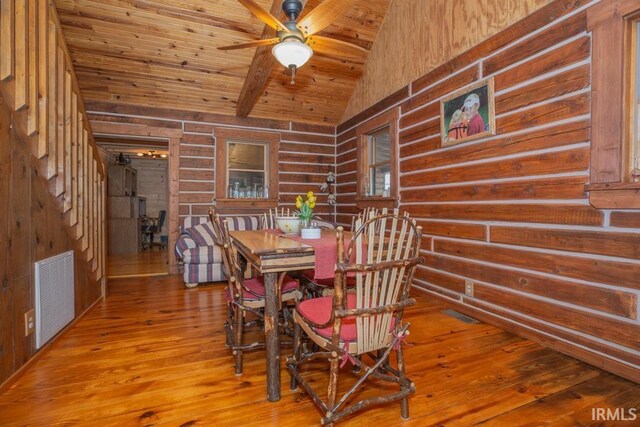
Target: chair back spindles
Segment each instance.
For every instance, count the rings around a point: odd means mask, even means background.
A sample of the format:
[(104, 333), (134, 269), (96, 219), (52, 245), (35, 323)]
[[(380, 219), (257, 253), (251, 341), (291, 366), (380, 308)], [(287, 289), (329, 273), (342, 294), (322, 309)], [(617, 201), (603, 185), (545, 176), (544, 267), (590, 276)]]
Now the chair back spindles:
[[(390, 332), (395, 312), (392, 307), (402, 299), (407, 298), (411, 280), (408, 275), (413, 275), (413, 271), (419, 260), (419, 248), (422, 230), (406, 215), (399, 215), (396, 209), (390, 215), (385, 208), (380, 216), (371, 215), (367, 219), (359, 217), (355, 220), (356, 231), (343, 259), (354, 260), (354, 264), (340, 260), (342, 280), (346, 280), (346, 274), (356, 274), (356, 309), (377, 310), (376, 314), (356, 317), (357, 337), (357, 353), (361, 354), (383, 348), (392, 338)], [(336, 300), (336, 308), (340, 306)]]
[[(404, 309), (416, 303), (408, 294), (416, 266), (424, 260), (419, 256), (421, 229), (407, 214), (399, 215), (397, 209), (390, 213), (385, 209), (380, 215), (371, 210), (358, 216), (353, 223), (354, 230), (347, 248), (344, 247), (344, 232), (342, 227), (336, 228), (337, 258), (332, 305), (328, 307), (326, 297), (308, 299), (297, 304), (294, 316), (296, 323), (319, 348), (314, 349), (300, 345), (300, 340), (294, 340), (294, 354), (287, 361), (287, 367), (292, 375), (292, 390), (300, 384), (323, 412), (322, 424), (328, 425), (370, 405), (401, 400), (401, 415), (408, 419), (408, 396), (416, 390), (413, 383), (406, 377), (402, 343), (410, 325), (402, 321)], [(302, 373), (300, 367), (325, 357), (330, 363), (326, 400), (320, 395)], [(400, 385), (400, 391), (380, 396), (368, 396), (356, 403), (355, 393), (368, 378)], [(337, 400), (339, 369), (349, 360), (360, 368), (356, 383)], [(396, 368), (392, 368), (389, 357), (392, 351), (396, 352)], [(327, 319), (326, 323), (317, 323), (317, 319)], [(374, 365), (366, 364), (370, 358)], [(351, 283), (347, 293), (348, 278)], [(366, 353), (367, 357), (356, 357)]]
[[(369, 219), (370, 219), (378, 215), (378, 209), (374, 207), (367, 207), (352, 218), (351, 231), (355, 233), (359, 227), (357, 224), (358, 221), (360, 221), (360, 226)], [(385, 212), (386, 214), (386, 207)]]
[(234, 288), (234, 296), (242, 298), (242, 287), (241, 282), (243, 275), (231, 241), (227, 223), (219, 215), (214, 209), (210, 209), (209, 216), (211, 222), (213, 226), (215, 244), (220, 248), (223, 262), (224, 272), (230, 285)]
[(289, 208), (279, 208), (277, 207), (264, 212), (261, 217), (262, 219), (262, 229), (277, 229), (277, 223), (276, 218), (281, 217), (287, 217), (291, 216), (291, 212)]

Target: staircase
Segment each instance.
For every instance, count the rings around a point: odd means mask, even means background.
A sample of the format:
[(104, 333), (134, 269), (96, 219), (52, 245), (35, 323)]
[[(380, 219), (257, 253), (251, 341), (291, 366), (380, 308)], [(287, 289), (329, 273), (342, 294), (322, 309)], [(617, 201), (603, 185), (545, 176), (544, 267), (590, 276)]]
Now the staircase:
[(62, 34), (60, 22), (54, 6), (49, 0), (0, 0), (0, 90), (6, 104), (15, 115), (14, 126), (23, 139), (29, 142), (32, 155), (39, 159), (40, 173), (48, 180), (50, 193), (56, 198), (69, 236), (77, 241), (77, 256), (87, 262), (94, 280), (102, 280), (105, 276), (105, 200), (106, 190), (105, 169), (94, 140), (69, 53)]

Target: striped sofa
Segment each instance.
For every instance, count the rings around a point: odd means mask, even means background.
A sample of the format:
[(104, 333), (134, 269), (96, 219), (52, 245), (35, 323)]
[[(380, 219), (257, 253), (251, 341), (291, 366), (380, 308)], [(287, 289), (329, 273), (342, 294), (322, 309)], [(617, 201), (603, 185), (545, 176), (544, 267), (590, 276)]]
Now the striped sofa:
[[(225, 280), (220, 249), (213, 244), (213, 232), (208, 216), (189, 216), (184, 218), (180, 229), (181, 233), (175, 245), (175, 252), (177, 259), (183, 263), (184, 271), (183, 276), (186, 287), (191, 288), (195, 287), (200, 283), (212, 282)], [(260, 228), (260, 216), (230, 216), (225, 218), (230, 230), (251, 230)]]

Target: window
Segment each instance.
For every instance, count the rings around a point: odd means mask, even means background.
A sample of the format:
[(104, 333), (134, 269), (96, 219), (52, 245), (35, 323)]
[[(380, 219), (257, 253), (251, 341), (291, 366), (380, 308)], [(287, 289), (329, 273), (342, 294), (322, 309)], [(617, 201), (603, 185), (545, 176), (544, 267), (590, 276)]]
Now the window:
[(244, 141), (233, 142), (229, 141), (227, 148), (227, 198), (232, 198), (236, 199), (241, 198), (268, 198), (269, 188), (265, 184), (269, 173), (268, 166), (268, 145), (262, 143), (242, 142)]
[(394, 108), (358, 126), (356, 130), (358, 145), (358, 173), (357, 177), (358, 193), (356, 200), (358, 207), (363, 208), (368, 206), (383, 207), (397, 207), (397, 131), (398, 109)]
[(368, 168), (369, 178), (368, 187), (365, 192), (367, 195), (382, 196), (389, 196), (391, 184), (390, 140), (390, 126), (387, 126), (375, 131), (371, 134), (367, 135), (368, 143)]
[(640, 3), (632, 0), (607, 0), (588, 9), (587, 18), (588, 28), (592, 33), (592, 139), (590, 183), (587, 187), (591, 204), (598, 208), (640, 208)]
[(251, 131), (226, 128), (215, 128), (216, 146), (216, 207), (220, 209), (228, 208), (239, 209), (264, 209), (277, 206), (278, 196), (278, 150), (280, 135), (276, 133)]

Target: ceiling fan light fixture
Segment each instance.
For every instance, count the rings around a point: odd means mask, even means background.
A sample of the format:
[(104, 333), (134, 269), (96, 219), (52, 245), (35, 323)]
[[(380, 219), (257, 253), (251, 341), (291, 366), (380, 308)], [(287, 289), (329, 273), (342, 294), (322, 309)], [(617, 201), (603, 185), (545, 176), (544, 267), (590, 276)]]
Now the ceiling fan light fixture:
[(272, 53), (276, 58), (284, 67), (289, 68), (293, 67), (298, 68), (302, 67), (313, 55), (313, 50), (308, 46), (295, 37), (290, 37), (275, 45), (272, 49)]

